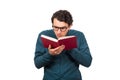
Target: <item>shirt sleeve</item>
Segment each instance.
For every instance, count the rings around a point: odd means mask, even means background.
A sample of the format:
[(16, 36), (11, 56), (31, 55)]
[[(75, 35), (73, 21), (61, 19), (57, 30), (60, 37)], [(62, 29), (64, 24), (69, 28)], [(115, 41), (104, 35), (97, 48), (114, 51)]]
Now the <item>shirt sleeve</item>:
[(53, 60), (53, 56), (49, 54), (48, 49), (47, 51), (45, 47), (44, 49), (42, 42), (40, 38), (40, 34), (39, 34), (36, 44), (35, 54), (34, 61), (35, 65), (37, 68), (41, 68), (41, 67), (49, 65), (52, 61)]
[(78, 41), (78, 48), (75, 48), (69, 51), (69, 53), (72, 57), (77, 63), (87, 67), (89, 67), (92, 61), (92, 57), (88, 46), (87, 42), (83, 33), (79, 36)]

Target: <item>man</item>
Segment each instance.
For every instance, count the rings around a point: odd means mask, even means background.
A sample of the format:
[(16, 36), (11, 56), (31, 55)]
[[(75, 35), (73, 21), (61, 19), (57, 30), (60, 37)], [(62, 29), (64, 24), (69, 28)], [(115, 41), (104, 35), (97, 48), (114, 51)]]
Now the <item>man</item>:
[[(60, 10), (56, 12), (55, 12), (52, 17), (51, 19), (52, 23), (52, 28), (54, 28), (49, 30), (43, 31), (41, 32), (38, 37), (36, 45), (35, 56), (34, 58), (35, 66), (38, 68), (44, 67), (44, 75), (43, 80), (82, 80), (81, 74), (79, 69), (79, 65), (82, 65), (86, 67), (89, 67), (92, 61), (92, 56), (91, 56), (89, 48), (87, 42), (83, 33), (79, 31), (70, 29), (72, 26), (73, 19), (72, 18), (71, 13), (66, 10)], [(64, 50), (65, 46), (63, 45), (60, 46), (56, 48), (51, 48), (51, 46), (50, 44), (48, 48), (44, 48), (43, 44), (40, 38), (40, 37), (42, 34), (55, 38), (59, 38), (63, 36), (75, 35), (77, 38), (77, 43), (78, 47), (70, 50)]]

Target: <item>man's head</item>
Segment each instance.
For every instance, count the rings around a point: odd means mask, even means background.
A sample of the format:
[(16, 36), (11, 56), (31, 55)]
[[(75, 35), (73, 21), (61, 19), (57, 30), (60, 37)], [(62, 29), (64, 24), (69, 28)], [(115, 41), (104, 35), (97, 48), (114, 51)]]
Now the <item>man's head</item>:
[(57, 37), (58, 38), (66, 35), (72, 25), (73, 19), (72, 20), (72, 15), (70, 14), (71, 13), (66, 10), (60, 10), (56, 12), (55, 12), (52, 17), (51, 20), (52, 22), (52, 26)]

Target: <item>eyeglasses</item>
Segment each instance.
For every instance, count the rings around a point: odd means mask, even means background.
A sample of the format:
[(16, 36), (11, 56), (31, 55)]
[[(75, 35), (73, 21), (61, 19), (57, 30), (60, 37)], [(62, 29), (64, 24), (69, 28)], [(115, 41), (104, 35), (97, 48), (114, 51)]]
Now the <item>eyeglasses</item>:
[(68, 27), (64, 27), (66, 26), (62, 27), (52, 26), (54, 31), (58, 31), (60, 28), (61, 33), (62, 32), (66, 31)]

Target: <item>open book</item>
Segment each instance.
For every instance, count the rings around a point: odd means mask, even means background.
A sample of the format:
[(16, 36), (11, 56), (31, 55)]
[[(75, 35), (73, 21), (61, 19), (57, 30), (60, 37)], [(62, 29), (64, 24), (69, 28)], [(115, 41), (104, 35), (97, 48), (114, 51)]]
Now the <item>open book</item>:
[(52, 48), (55, 48), (61, 45), (65, 45), (65, 49), (63, 50), (69, 50), (75, 48), (77, 48), (77, 40), (76, 36), (65, 36), (58, 39), (53, 38), (49, 36), (43, 35), (41, 35), (41, 39), (43, 44), (45, 48), (48, 48), (49, 44), (50, 46), (51, 44)]

